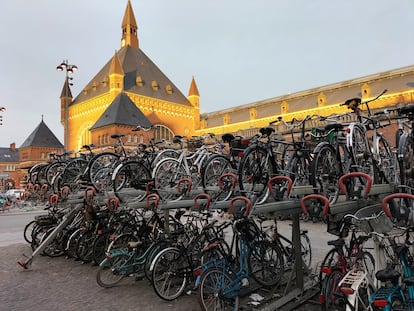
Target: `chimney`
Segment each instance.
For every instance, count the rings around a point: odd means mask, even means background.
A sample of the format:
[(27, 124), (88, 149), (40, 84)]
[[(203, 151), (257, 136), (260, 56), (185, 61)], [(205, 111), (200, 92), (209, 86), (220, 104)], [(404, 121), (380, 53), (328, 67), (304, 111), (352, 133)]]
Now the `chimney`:
[(15, 151), (16, 149), (16, 144), (15, 143), (11, 143), (10, 146), (11, 151)]

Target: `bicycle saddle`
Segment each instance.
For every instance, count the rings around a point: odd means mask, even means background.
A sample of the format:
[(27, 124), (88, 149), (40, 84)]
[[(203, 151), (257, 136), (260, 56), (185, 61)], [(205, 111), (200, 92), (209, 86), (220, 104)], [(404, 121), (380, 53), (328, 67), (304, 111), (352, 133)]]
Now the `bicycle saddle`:
[(341, 247), (341, 246), (345, 245), (345, 243), (344, 239), (340, 238), (336, 240), (334, 240), (328, 241), (327, 244), (331, 246)]
[(263, 135), (269, 136), (276, 131), (275, 130), (273, 127), (263, 127), (261, 128), (260, 128), (259, 132)]
[(222, 137), (222, 141), (225, 143), (229, 143), (236, 138), (235, 137), (235, 136), (229, 133), (225, 133), (227, 134), (223, 134)]
[(405, 106), (400, 108), (399, 111), (400, 114), (407, 114), (414, 113), (414, 104), (409, 104)]
[(377, 271), (375, 275), (377, 279), (378, 280), (382, 282), (390, 281), (394, 284), (398, 283), (398, 280), (400, 276), (400, 273), (391, 267), (389, 266), (386, 267), (388, 268)]
[(336, 131), (343, 129), (343, 124), (337, 123), (331, 123), (333, 124), (328, 124), (325, 126), (325, 130), (329, 131), (333, 129)]

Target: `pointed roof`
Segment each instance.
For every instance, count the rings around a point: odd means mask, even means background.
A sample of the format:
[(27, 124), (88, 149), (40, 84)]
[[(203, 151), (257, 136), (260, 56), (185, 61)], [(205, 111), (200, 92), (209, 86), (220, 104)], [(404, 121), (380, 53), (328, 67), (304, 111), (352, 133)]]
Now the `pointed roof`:
[(73, 98), (70, 87), (70, 83), (69, 83), (68, 79), (65, 79), (65, 83), (64, 83), (60, 97), (61, 98), (67, 97), (72, 98)]
[(133, 9), (132, 8), (132, 4), (131, 6), (130, 0), (128, 0), (127, 7), (126, 7), (123, 19), (122, 24), (123, 27), (129, 25), (133, 26), (136, 28), (138, 27), (136, 21)]
[(188, 96), (200, 96), (199, 93), (194, 77), (195, 76), (193, 76), (190, 87), (188, 94)]
[[(141, 49), (137, 49), (130, 46), (125, 46), (118, 51), (117, 55), (124, 73), (124, 91), (132, 93), (188, 106), (192, 106), (190, 102), (176, 86), (151, 60)], [(74, 99), (73, 104), (85, 101), (109, 92), (110, 88), (109, 83), (102, 83), (107, 80), (110, 73), (113, 57), (112, 57), (95, 76), (84, 88), (84, 90)], [(156, 83), (157, 87), (153, 87), (153, 83)]]
[(152, 124), (145, 116), (137, 107), (125, 93), (120, 93), (109, 106), (102, 115), (97, 121), (90, 129), (91, 130), (99, 128), (110, 125), (121, 125), (136, 126), (140, 125), (144, 127), (150, 127)]
[(127, 6), (125, 11), (124, 16), (122, 23), (122, 28), (121, 47), (128, 46), (128, 45), (138, 49), (139, 48), (138, 31), (138, 27), (135, 18), (134, 12), (131, 5), (130, 0), (128, 0)]
[(109, 74), (119, 74), (123, 75), (124, 74), (121, 63), (120, 62), (116, 50), (115, 53), (111, 61), (110, 67)]
[(60, 148), (64, 147), (60, 141), (56, 137), (46, 124), (44, 122), (42, 117), (41, 122), (23, 143), (19, 148), (30, 147), (41, 147)]

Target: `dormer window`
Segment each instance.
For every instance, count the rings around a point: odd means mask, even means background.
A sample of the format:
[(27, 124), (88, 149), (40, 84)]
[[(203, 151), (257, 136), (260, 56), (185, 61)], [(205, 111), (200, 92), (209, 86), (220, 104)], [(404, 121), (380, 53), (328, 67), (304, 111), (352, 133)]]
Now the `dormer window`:
[(167, 94), (172, 94), (173, 92), (173, 90), (170, 84), (167, 84), (166, 89)]
[(151, 84), (152, 85), (152, 89), (155, 91), (156, 91), (159, 89), (159, 85), (158, 84), (154, 79)]
[(136, 79), (136, 85), (139, 86), (143, 86), (143, 84), (144, 84), (141, 76), (137, 76)]

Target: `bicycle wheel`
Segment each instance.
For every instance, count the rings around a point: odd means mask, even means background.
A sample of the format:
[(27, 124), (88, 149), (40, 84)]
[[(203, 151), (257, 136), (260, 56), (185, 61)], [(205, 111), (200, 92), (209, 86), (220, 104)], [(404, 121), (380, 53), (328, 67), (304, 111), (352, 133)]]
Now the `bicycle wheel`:
[(263, 203), (267, 198), (269, 194), (267, 184), (269, 179), (276, 174), (276, 168), (274, 164), (270, 159), (266, 150), (258, 146), (254, 146), (247, 148), (241, 161), (238, 170), (239, 187), (241, 192), (249, 197), (253, 195), (257, 195), (257, 204)]
[(65, 249), (65, 254), (66, 252), (67, 257), (72, 258), (77, 258), (76, 251), (77, 242), (82, 233), (82, 228), (78, 228), (72, 232), (67, 241)]
[(153, 261), (160, 252), (171, 244), (170, 241), (166, 240), (160, 240), (151, 246), (151, 248), (148, 252), (145, 259), (144, 270), (146, 278), (151, 282), (152, 282), (152, 275), (151, 266)]
[(120, 157), (118, 154), (109, 152), (104, 152), (94, 156), (89, 163), (88, 168), (89, 176), (89, 180), (94, 187), (98, 191), (102, 191), (109, 190), (111, 186), (111, 179), (113, 171), (115, 167), (118, 163)]
[(218, 154), (214, 154), (207, 160), (202, 170), (202, 180), (203, 186), (205, 193), (210, 195), (213, 201), (223, 201), (227, 200), (232, 196), (233, 192), (233, 182), (232, 178), (223, 177), (222, 182), (222, 189), (220, 189), (218, 184), (219, 180), (219, 177), (227, 173), (230, 173), (235, 171), (230, 161), (226, 156)]
[(184, 167), (177, 159), (167, 158), (160, 161), (157, 165), (153, 172), (153, 177), (156, 191), (163, 200), (176, 200), (181, 198), (183, 194), (177, 193), (177, 189), (178, 181), (188, 176)]
[(166, 158), (173, 158), (178, 159), (180, 154), (180, 152), (174, 149), (165, 149), (163, 150), (157, 153), (157, 154), (151, 163), (151, 169), (154, 169), (157, 164), (162, 160)]
[(239, 310), (239, 286), (235, 286), (232, 284), (233, 278), (228, 272), (215, 268), (210, 268), (202, 274), (198, 291), (198, 300), (202, 311), (222, 311)]
[(286, 173), (293, 181), (294, 185), (299, 186), (308, 186), (310, 182), (309, 178), (310, 176), (310, 164), (308, 160), (305, 156), (306, 151), (302, 151), (302, 155), (298, 156), (296, 152), (290, 157), (288, 163), (286, 167)]
[(69, 186), (72, 193), (77, 192), (81, 186), (80, 181), (82, 181), (82, 176), (85, 169), (88, 163), (87, 161), (81, 158), (77, 158), (70, 161), (64, 168), (61, 174), (57, 175), (61, 178), (59, 191), (65, 185)]
[(322, 310), (327, 311), (345, 311), (346, 309), (345, 297), (340, 292), (339, 284), (343, 276), (342, 270), (338, 269), (334, 269), (326, 278), (323, 294)]
[(188, 280), (188, 276), (193, 273), (191, 267), (189, 267), (187, 260), (180, 249), (176, 248), (166, 248), (156, 256), (152, 264), (152, 282), (154, 290), (159, 297), (165, 300), (170, 301), (175, 299), (183, 293), (186, 287)]
[(338, 182), (341, 175), (340, 165), (337, 160), (336, 155), (335, 149), (330, 145), (326, 144), (321, 146), (319, 150), (315, 154), (312, 162), (311, 163), (311, 167), (310, 184), (316, 189), (318, 193), (328, 198), (331, 205), (336, 202), (338, 198), (339, 194), (339, 184)]
[[(43, 254), (49, 257), (58, 257), (63, 255), (64, 251), (62, 247), (61, 239), (61, 234), (58, 234), (43, 250)], [(42, 243), (52, 234), (56, 227), (51, 227), (42, 237), (40, 243), (41, 244)]]
[(129, 271), (125, 272), (122, 268), (126, 265), (130, 258), (128, 254), (121, 253), (121, 254), (111, 256), (110, 259), (106, 258), (101, 262), (96, 275), (96, 280), (98, 285), (105, 288), (109, 288), (116, 285), (124, 278), (129, 275)]
[(279, 247), (268, 241), (262, 240), (255, 243), (249, 254), (248, 264), (249, 264), (251, 275), (258, 283), (264, 286), (273, 286), (279, 283), (284, 273), (284, 262), (283, 255)]
[(376, 162), (380, 173), (379, 176), (379, 183), (390, 183), (395, 185), (399, 183), (396, 164), (396, 159), (386, 139), (382, 136), (380, 136), (377, 143), (378, 150), (378, 154), (376, 156)]
[(414, 142), (412, 137), (406, 134), (403, 134), (400, 139), (400, 144), (398, 147), (398, 153), (400, 176), (401, 184), (407, 187), (407, 192), (414, 194)]
[(365, 130), (361, 127), (355, 124), (352, 128), (351, 133), (351, 149), (353, 157), (353, 170), (367, 174), (374, 178), (373, 182), (378, 182), (375, 179), (373, 163), (373, 158), (368, 140), (366, 134)]
[[(341, 254), (338, 249), (334, 248), (330, 250), (329, 250), (322, 261), (321, 265), (319, 266), (322, 268), (331, 268), (338, 267), (344, 265), (343, 260), (340, 259), (345, 255)], [(320, 271), (319, 274), (319, 284), (322, 284), (327, 275)]]
[(93, 243), (92, 250), (92, 256), (93, 262), (97, 265), (99, 265), (105, 258), (105, 254), (107, 247), (108, 249), (110, 233), (109, 232), (97, 236), (94, 241)]
[(25, 226), (23, 234), (24, 238), (27, 243), (31, 244), (33, 240), (32, 241), (32, 236), (36, 226), (36, 220), (32, 220)]
[(141, 201), (145, 198), (147, 193), (146, 190), (147, 183), (151, 180), (151, 174), (149, 170), (141, 163), (136, 161), (129, 161), (117, 167), (112, 177), (112, 182), (114, 189), (115, 194), (122, 197), (125, 195), (135, 199)]
[(96, 236), (92, 232), (88, 230), (88, 231), (82, 233), (77, 241), (76, 250), (76, 257), (86, 263), (92, 261), (93, 257), (93, 247), (92, 247)]
[(309, 237), (306, 233), (301, 233), (300, 236), (301, 246), (301, 250), (303, 265), (304, 267), (307, 271), (311, 271), (312, 267), (312, 252), (311, 243)]

